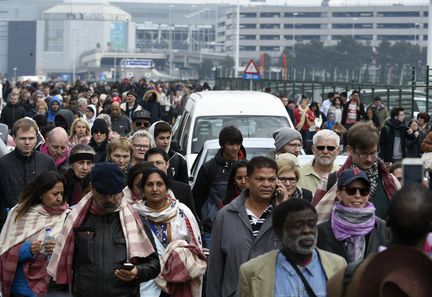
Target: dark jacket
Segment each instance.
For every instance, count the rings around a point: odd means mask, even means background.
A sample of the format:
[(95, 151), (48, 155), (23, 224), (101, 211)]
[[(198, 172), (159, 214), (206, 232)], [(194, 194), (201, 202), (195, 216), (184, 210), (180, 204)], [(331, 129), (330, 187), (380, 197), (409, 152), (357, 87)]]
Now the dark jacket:
[(28, 117), (33, 118), (36, 114), (36, 108), (35, 104), (30, 102), (31, 101), (26, 101), (28, 102), (23, 102), (20, 104), (24, 107), (25, 111), (25, 116)]
[(170, 149), (168, 153), (169, 157), (169, 163), (170, 167), (168, 171), (168, 173), (173, 179), (183, 183), (188, 184), (189, 182), (189, 177), (187, 163), (185, 158), (180, 154), (171, 149)]
[(9, 102), (3, 108), (1, 114), (0, 122), (5, 124), (7, 125), (9, 130), (12, 130), (14, 123), (18, 120), (24, 117), (25, 117), (25, 111), (24, 107), (19, 104), (13, 105)]
[(129, 118), (126, 115), (122, 114), (121, 113), (119, 117), (115, 117), (111, 116), (111, 125), (112, 131), (114, 131), (118, 133), (118, 134), (122, 136), (126, 136), (131, 130)]
[(83, 197), (83, 195), (82, 180), (78, 179), (75, 174), (72, 168), (70, 168), (64, 173), (65, 181), (66, 181), (64, 189), (64, 197), (69, 205), (71, 206), (75, 204), (80, 201), (73, 201), (74, 194), (76, 195), (74, 196), (79, 196)]
[[(342, 115), (341, 124), (345, 126), (349, 109), (349, 105), (351, 101), (351, 100), (346, 103), (345, 103), (343, 108)], [(357, 116), (356, 121), (358, 122), (364, 119), (365, 117), (365, 113), (364, 104), (360, 102), (359, 104), (359, 108), (357, 111)]]
[(403, 159), (406, 155), (406, 139), (413, 140), (415, 138), (414, 134), (408, 135), (407, 132), (408, 128), (405, 124), (398, 121), (394, 119), (389, 119), (381, 130), (379, 143), (380, 147), (380, 151), (379, 156), (386, 162), (392, 162), (393, 158), (394, 140), (396, 135), (399, 134), (401, 141), (401, 145), (402, 155)]
[(417, 158), (421, 157), (422, 153), (420, 148), (422, 143), (426, 137), (426, 132), (423, 130), (418, 130), (419, 133), (417, 137), (414, 134), (414, 140), (407, 139), (406, 142), (406, 157), (411, 158)]
[[(89, 296), (102, 297), (139, 297), (139, 283), (147, 281), (156, 277), (160, 271), (160, 264), (158, 256), (156, 252), (145, 258), (137, 258), (135, 264), (139, 273), (138, 279), (128, 282), (124, 282), (118, 279), (114, 273), (115, 270), (121, 268), (122, 264), (127, 262), (127, 256), (126, 241), (123, 232), (120, 220), (119, 211), (114, 213), (102, 215), (88, 214), (81, 226), (75, 229), (75, 241), (73, 263), (73, 281), (72, 288), (73, 296), (78, 297), (85, 297)], [(154, 250), (156, 251), (154, 240), (146, 219), (142, 218), (147, 236), (151, 240)], [(93, 237), (89, 237), (87, 232), (82, 232), (83, 236), (80, 236), (78, 230), (89, 231), (93, 231)]]
[(98, 146), (92, 137), (89, 144), (95, 151), (97, 153), (95, 154), (94, 163), (98, 163), (103, 162), (106, 160), (106, 152), (108, 144), (108, 139), (107, 139), (102, 143), (99, 145)]
[(154, 123), (161, 120), (162, 118), (162, 109), (160, 103), (156, 101), (152, 101), (148, 100), (149, 101), (144, 101), (142, 106), (143, 108), (144, 109), (150, 112), (151, 116), (151, 123)]
[(55, 125), (58, 126), (63, 127), (69, 135), (70, 129), (74, 120), (74, 116), (72, 111), (68, 109), (60, 109), (55, 116)]
[(24, 187), (32, 181), (38, 175), (46, 171), (56, 171), (56, 167), (53, 159), (50, 157), (38, 151), (34, 151), (29, 157), (25, 157), (20, 154), (16, 148), (15, 150), (0, 158), (0, 173), (1, 171), (0, 180), (0, 227), (2, 226), (6, 218), (6, 214), (5, 209), (15, 206)]
[[(211, 159), (202, 165), (199, 171), (192, 191), (195, 202), (196, 208), (200, 217), (202, 225), (206, 228), (210, 228), (215, 218), (217, 212), (223, 205), (223, 199), (226, 193), (228, 180), (232, 167), (236, 161), (234, 160), (226, 160), (223, 158), (222, 149), (219, 149), (214, 158)], [(244, 147), (242, 147), (244, 158), (246, 158), (246, 153)]]
[(199, 222), (199, 218), (197, 215), (191, 189), (189, 185), (175, 180), (171, 178), (170, 179), (170, 188), (174, 194), (174, 195), (180, 202), (184, 204), (191, 210), (195, 217), (198, 222)]
[[(343, 241), (338, 241), (335, 237), (333, 231), (331, 227), (331, 219), (318, 225), (318, 234), (317, 247), (324, 250), (338, 255), (342, 257), (349, 263), (350, 261), (347, 252), (346, 248)], [(390, 234), (389, 230), (386, 226), (386, 223), (382, 220), (376, 217), (376, 222), (374, 228), (369, 235), (366, 236), (366, 248), (364, 257), (372, 253), (378, 252), (379, 246), (384, 246), (388, 244), (390, 240)]]

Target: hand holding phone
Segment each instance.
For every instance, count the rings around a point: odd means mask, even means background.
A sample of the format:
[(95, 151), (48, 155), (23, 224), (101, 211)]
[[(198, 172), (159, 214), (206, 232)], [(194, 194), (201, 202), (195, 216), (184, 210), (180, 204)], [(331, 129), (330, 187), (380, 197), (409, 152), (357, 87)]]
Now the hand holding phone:
[(125, 263), (123, 264), (121, 269), (125, 270), (130, 271), (136, 266), (131, 263)]

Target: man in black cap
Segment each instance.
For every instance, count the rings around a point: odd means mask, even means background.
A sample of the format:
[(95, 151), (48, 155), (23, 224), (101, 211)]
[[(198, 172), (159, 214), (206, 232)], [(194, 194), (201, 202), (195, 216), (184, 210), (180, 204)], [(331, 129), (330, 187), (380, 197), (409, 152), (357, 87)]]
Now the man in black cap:
[(151, 121), (151, 114), (147, 110), (141, 109), (143, 110), (138, 110), (133, 113), (131, 127), (132, 129), (132, 133), (142, 129), (148, 131), (151, 124), (150, 119)]
[(152, 234), (146, 219), (140, 216), (123, 198), (124, 174), (115, 164), (104, 162), (95, 165), (90, 174), (91, 192), (84, 196), (71, 212), (65, 222), (62, 232), (59, 237), (48, 268), (49, 273), (58, 284), (72, 285), (72, 294), (77, 297), (86, 296), (139, 296), (139, 284), (154, 278), (160, 273), (160, 264)]
[(126, 114), (129, 118), (130, 119), (131, 119), (134, 112), (138, 110), (142, 110), (142, 107), (138, 104), (137, 100), (137, 96), (135, 92), (131, 91), (128, 91), (126, 97), (126, 102), (125, 102), (121, 104), (121, 108)]

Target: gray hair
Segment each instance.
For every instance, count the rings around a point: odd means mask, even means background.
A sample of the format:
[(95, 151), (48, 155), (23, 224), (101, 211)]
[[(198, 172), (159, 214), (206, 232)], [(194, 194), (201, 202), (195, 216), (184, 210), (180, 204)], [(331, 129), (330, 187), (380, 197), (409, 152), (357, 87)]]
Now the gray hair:
[(149, 139), (150, 147), (151, 148), (155, 146), (154, 140), (152, 136), (148, 131), (142, 129), (135, 132), (128, 138), (132, 143), (138, 138), (145, 138)]
[(88, 100), (86, 98), (82, 97), (80, 98), (79, 98), (77, 102), (79, 106), (80, 105), (83, 103), (84, 103), (88, 104)]
[(109, 115), (107, 114), (100, 114), (96, 117), (99, 119), (101, 119), (105, 121), (109, 129), (111, 129), (112, 125), (111, 124), (111, 119)]
[(340, 142), (340, 137), (333, 131), (328, 129), (324, 129), (319, 131), (313, 136), (313, 145), (317, 145), (316, 144), (320, 138), (323, 139), (333, 139), (336, 143), (337, 146), (339, 146)]

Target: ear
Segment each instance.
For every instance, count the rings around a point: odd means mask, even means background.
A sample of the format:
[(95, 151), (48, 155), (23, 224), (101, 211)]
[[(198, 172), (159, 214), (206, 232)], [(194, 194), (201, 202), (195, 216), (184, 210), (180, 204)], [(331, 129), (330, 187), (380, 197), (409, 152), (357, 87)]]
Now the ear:
[(346, 148), (347, 146), (347, 152), (349, 157), (351, 157), (353, 154), (353, 148), (351, 146), (347, 145)]

